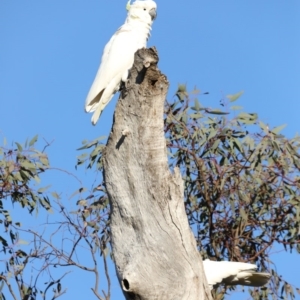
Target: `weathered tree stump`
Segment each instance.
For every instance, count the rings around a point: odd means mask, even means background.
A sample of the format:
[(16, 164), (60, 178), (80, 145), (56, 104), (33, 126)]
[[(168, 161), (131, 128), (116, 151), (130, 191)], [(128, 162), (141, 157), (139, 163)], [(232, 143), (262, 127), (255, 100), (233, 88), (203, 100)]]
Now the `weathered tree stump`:
[(113, 253), (118, 277), (126, 299), (155, 300), (182, 300), (187, 299), (191, 300), (212, 299), (204, 276), (201, 258), (196, 248), (195, 240), (188, 223), (183, 200), (183, 182), (178, 168), (173, 175), (168, 168), (166, 144), (164, 136), (163, 111), (164, 103), (169, 85), (167, 79), (157, 68), (158, 56), (155, 48), (139, 50), (135, 55), (135, 62), (131, 72), (129, 80), (120, 96), (114, 115), (114, 122), (104, 155), (104, 176), (111, 207), (111, 229)]

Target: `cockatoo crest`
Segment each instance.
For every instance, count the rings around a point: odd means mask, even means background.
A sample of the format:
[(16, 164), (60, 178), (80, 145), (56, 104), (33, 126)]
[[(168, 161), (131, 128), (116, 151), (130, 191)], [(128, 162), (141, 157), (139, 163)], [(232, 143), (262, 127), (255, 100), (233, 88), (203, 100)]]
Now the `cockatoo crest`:
[(146, 47), (147, 40), (150, 34), (152, 22), (156, 17), (156, 3), (152, 0), (138, 0), (133, 3), (129, 0), (126, 7), (128, 11), (127, 17), (124, 24), (119, 28), (106, 45), (104, 49), (99, 69), (86, 99), (85, 106), (85, 112), (94, 112), (92, 119), (92, 125), (96, 124), (103, 110), (113, 96), (120, 89), (121, 81), (126, 82), (129, 72), (132, 67), (134, 60), (134, 55), (137, 50)]
[(131, 6), (131, 0), (130, 0), (127, 2), (126, 9), (128, 12)]

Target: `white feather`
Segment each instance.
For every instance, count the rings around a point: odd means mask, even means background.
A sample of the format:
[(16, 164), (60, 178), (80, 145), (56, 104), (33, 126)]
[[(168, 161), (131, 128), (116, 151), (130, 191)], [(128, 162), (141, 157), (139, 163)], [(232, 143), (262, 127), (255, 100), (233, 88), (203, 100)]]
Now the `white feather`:
[(112, 98), (113, 96), (120, 88), (121, 81), (127, 81), (129, 71), (133, 65), (135, 52), (139, 49), (146, 47), (147, 40), (150, 34), (151, 26), (156, 14), (156, 3), (151, 0), (146, 0), (144, 1), (135, 1), (128, 9), (128, 14), (124, 24), (116, 32), (105, 46), (100, 65), (93, 83), (86, 99), (85, 106), (85, 112), (94, 112), (92, 119), (92, 125), (96, 124), (103, 110)]
[(238, 262), (220, 261), (211, 261), (207, 259), (203, 261), (204, 269), (207, 280), (211, 290), (213, 287), (223, 283), (227, 285), (239, 285), (252, 286), (257, 287), (262, 286), (268, 282), (271, 276), (269, 273), (261, 272), (256, 272), (257, 266), (253, 264)]

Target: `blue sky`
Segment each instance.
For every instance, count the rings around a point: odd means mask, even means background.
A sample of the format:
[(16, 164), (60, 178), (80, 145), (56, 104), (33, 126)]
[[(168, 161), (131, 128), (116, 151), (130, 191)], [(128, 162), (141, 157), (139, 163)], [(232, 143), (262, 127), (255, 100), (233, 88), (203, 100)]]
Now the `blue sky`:
[[(106, 108), (97, 126), (93, 127), (90, 122), (91, 115), (85, 114), (83, 110), (85, 98), (98, 68), (103, 48), (111, 36), (124, 21), (126, 16), (126, 1), (121, 0), (110, 1), (48, 0), (42, 1), (33, 0), (20, 2), (0, 1), (0, 105), (1, 109), (0, 130), (0, 141), (5, 137), (11, 142), (16, 141), (23, 142), (27, 138), (37, 134), (49, 142), (53, 142), (48, 152), (53, 166), (75, 172), (77, 149), (83, 139), (93, 139), (101, 135), (108, 135), (111, 127), (114, 107), (117, 97)], [(271, 127), (287, 123), (283, 133), (290, 137), (299, 132), (300, 90), (300, 4), (299, 0), (245, 1), (234, 0), (220, 1), (157, 1), (158, 9), (158, 17), (153, 26), (152, 35), (147, 46), (156, 46), (160, 59), (159, 66), (170, 82), (169, 99), (173, 96), (179, 83), (187, 83), (189, 90), (197, 86), (202, 92), (209, 92), (208, 96), (200, 97), (200, 101), (204, 106), (215, 107), (224, 95), (235, 93), (241, 90), (245, 92), (239, 102), (248, 112), (257, 112), (261, 120)], [(300, 263), (299, 255), (273, 254), (280, 272), (294, 284), (299, 284), (300, 268), (292, 268)], [(65, 183), (69, 178), (57, 179), (57, 173), (44, 180), (54, 183), (55, 188), (67, 197), (77, 187), (70, 182), (67, 187)], [(80, 172), (75, 173), (88, 185), (94, 180), (95, 174)], [(122, 299), (118, 290), (118, 284), (114, 281), (115, 291), (112, 299)], [(84, 295), (80, 296), (76, 291), (76, 297), (65, 296), (59, 299), (83, 299)], [(246, 294), (237, 299), (248, 299)]]

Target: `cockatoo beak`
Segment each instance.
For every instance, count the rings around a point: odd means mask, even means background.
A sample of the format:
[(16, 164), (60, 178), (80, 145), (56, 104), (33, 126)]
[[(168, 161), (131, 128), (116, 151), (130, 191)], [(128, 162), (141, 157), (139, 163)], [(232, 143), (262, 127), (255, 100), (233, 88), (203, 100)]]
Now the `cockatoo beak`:
[(157, 15), (156, 10), (157, 9), (153, 8), (149, 11), (149, 13), (151, 17), (152, 21), (156, 19)]

